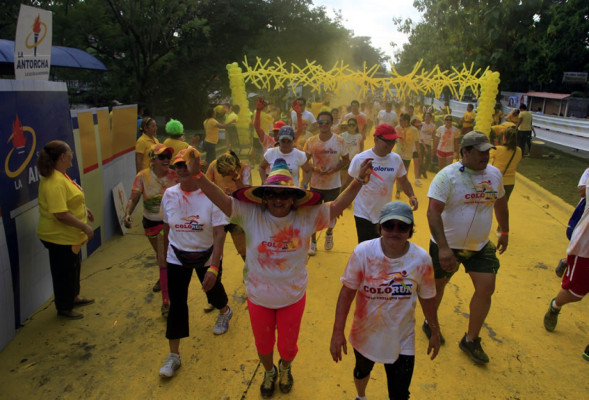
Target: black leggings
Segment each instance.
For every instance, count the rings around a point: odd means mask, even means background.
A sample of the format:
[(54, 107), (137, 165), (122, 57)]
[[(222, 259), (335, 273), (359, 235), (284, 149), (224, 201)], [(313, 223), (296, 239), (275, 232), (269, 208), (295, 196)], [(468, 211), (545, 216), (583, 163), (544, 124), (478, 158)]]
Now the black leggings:
[(358, 243), (380, 237), (380, 234), (377, 229), (377, 224), (374, 224), (370, 221), (360, 217), (354, 216), (358, 239)]
[(65, 311), (72, 310), (74, 305), (74, 299), (79, 295), (80, 287), (81, 252), (77, 254), (73, 253), (71, 245), (61, 245), (41, 240), (44, 246), (48, 249), (51, 273), (53, 285), (55, 306), (58, 311)]
[[(411, 382), (414, 366), (415, 356), (401, 355), (394, 364), (384, 364), (387, 380), (389, 399), (394, 400), (404, 400), (409, 399), (410, 395), (409, 388)], [(356, 365), (354, 369), (354, 378), (361, 380), (369, 376), (375, 363), (368, 359), (354, 349), (354, 353), (356, 357)]]
[[(170, 308), (167, 322), (166, 339), (180, 339), (189, 336), (189, 312), (187, 303), (188, 295), (188, 288), (191, 280), (193, 268), (195, 270), (200, 282), (202, 283), (208, 268), (202, 265), (193, 267), (167, 263), (168, 287), (170, 302)], [(222, 261), (218, 264), (219, 272), (215, 285), (206, 294), (208, 302), (216, 308), (220, 310), (226, 306), (228, 302), (228, 297), (221, 282), (222, 272)]]

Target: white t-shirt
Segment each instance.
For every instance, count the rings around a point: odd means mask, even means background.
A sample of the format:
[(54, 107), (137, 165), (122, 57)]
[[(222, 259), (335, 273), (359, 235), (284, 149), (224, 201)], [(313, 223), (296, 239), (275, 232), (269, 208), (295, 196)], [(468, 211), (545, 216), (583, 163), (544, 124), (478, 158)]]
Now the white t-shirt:
[(387, 258), (381, 248), (381, 238), (359, 243), (350, 257), (341, 281), (346, 287), (357, 291), (354, 318), (348, 339), (354, 348), (370, 360), (381, 363), (394, 363), (401, 354), (410, 356), (415, 354), (415, 337), (414, 333), (416, 300), (418, 296), (424, 299), (435, 298), (436, 292), (432, 261), (428, 253), (420, 247), (409, 242), (410, 247), (406, 254), (396, 259)]
[[(344, 138), (339, 135), (332, 134), (330, 139), (324, 143), (320, 138), (319, 135), (315, 135), (308, 139), (304, 146), (305, 153), (312, 156), (314, 168), (318, 168), (323, 171), (326, 171), (337, 166), (341, 158), (348, 154), (348, 152)], [(323, 190), (329, 190), (341, 187), (341, 180), (339, 172), (328, 175), (322, 175), (315, 173), (311, 174), (310, 187)]]
[[(569, 245), (567, 249), (567, 255), (574, 255), (585, 258), (589, 258), (589, 202), (586, 201), (585, 209), (575, 228), (572, 233)], [(582, 176), (586, 176), (585, 180), (579, 182), (579, 186), (584, 184), (585, 186), (586, 199), (589, 199), (589, 170), (588, 168)]]
[[(310, 125), (316, 122), (316, 118), (315, 117), (310, 111), (306, 110), (302, 112), (302, 118), (308, 120)], [(291, 113), (292, 128), (296, 131), (297, 127), (297, 114), (294, 110)]]
[(281, 218), (272, 216), (268, 211), (264, 211), (260, 206), (233, 199), (231, 221), (242, 227), (246, 235), (246, 260), (244, 268), (244, 280), (248, 298), (255, 304), (274, 309), (282, 308), (295, 303), (304, 296), (308, 280), (306, 261), (311, 236), (315, 231), (319, 231), (328, 227), (330, 214), (330, 204), (326, 203), (315, 206), (301, 207), (292, 211), (286, 216)]
[(484, 247), (489, 240), (489, 234), (492, 222), (495, 201), (505, 195), (502, 174), (496, 167), (489, 165), (482, 171), (474, 171), (464, 167), (461, 173), (462, 163), (456, 162), (444, 168), (436, 174), (429, 188), (428, 197), (445, 203), (445, 207), (442, 213), (445, 235), (450, 248), (478, 251)]
[(352, 159), (355, 155), (359, 153), (360, 149), (360, 146), (362, 138), (362, 134), (358, 133), (354, 134), (350, 134), (349, 132), (345, 132), (340, 135), (344, 138), (348, 152), (349, 158)]
[(377, 117), (379, 125), (385, 123), (394, 126), (396, 126), (398, 122), (398, 117), (396, 113), (392, 109), (389, 113), (384, 109), (380, 110)]
[(378, 157), (371, 148), (355, 156), (352, 160), (348, 169), (348, 174), (352, 177), (358, 177), (359, 171), (363, 161), (369, 158), (373, 159), (372, 163), (374, 172), (383, 178), (384, 182), (371, 174), (368, 184), (364, 185), (354, 200), (354, 215), (365, 219), (377, 224), (381, 210), (384, 205), (392, 200), (392, 192), (395, 181), (398, 177), (406, 176), (407, 172), (400, 156), (395, 153), (390, 153), (383, 157)]
[(427, 124), (424, 122), (422, 125), (420, 133), (420, 141), (426, 145), (432, 145), (433, 139), (433, 134), (434, 136), (436, 130), (436, 126), (434, 122)]
[(264, 159), (272, 166), (275, 160), (279, 158), (283, 158), (285, 160), (290, 171), (294, 182), (296, 186), (299, 186), (299, 168), (307, 161), (307, 157), (305, 153), (295, 148), (289, 153), (285, 154), (280, 151), (279, 147), (275, 147), (267, 150), (264, 155)]
[[(171, 245), (181, 250), (188, 251), (207, 251), (213, 244), (213, 227), (227, 225), (229, 221), (223, 212), (211, 202), (208, 198), (200, 189), (192, 192), (185, 192), (180, 189), (180, 183), (166, 190), (162, 200), (163, 221), (169, 225), (169, 244), (166, 261), (174, 264), (181, 265), (174, 252)], [(210, 258), (204, 265), (210, 265)]]
[(437, 150), (444, 152), (455, 152), (459, 150), (454, 148), (454, 140), (460, 136), (460, 132), (457, 128), (453, 126), (449, 129), (448, 129), (443, 125), (437, 129), (435, 136), (439, 139)]

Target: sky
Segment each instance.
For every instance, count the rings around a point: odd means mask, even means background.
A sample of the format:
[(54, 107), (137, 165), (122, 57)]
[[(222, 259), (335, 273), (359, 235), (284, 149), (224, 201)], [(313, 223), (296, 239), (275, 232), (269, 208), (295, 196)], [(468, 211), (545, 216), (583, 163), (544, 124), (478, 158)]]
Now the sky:
[(421, 19), (419, 12), (413, 6), (413, 0), (313, 0), (313, 4), (317, 6), (325, 6), (328, 16), (333, 18), (335, 15), (332, 10), (341, 10), (344, 26), (353, 31), (355, 36), (367, 36), (372, 38), (371, 42), (374, 47), (379, 48), (393, 60), (393, 56), (395, 49), (388, 44), (391, 42), (397, 43), (397, 49), (400, 50), (403, 44), (408, 42), (407, 36), (397, 31), (397, 27), (392, 22), (393, 17), (410, 18), (416, 23)]

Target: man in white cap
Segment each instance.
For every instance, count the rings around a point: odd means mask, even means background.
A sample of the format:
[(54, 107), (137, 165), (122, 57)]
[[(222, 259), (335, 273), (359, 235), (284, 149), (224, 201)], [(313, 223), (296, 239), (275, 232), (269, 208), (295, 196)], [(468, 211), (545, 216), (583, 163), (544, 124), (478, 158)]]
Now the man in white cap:
[[(489, 150), (494, 147), (485, 134), (477, 131), (471, 131), (464, 136), (461, 145), (462, 161), (454, 163), (442, 169), (433, 180), (428, 192), (429, 204), (427, 214), (431, 233), (430, 252), (433, 262), (436, 281), (436, 298), (438, 308), (444, 293), (444, 288), (461, 263), (471, 278), (475, 289), (470, 305), (468, 330), (458, 346), (467, 353), (474, 362), (481, 364), (490, 362), (482, 348), (479, 334), (490, 308), (499, 262), (496, 256), (496, 250), (501, 254), (507, 249), (509, 228), (508, 211), (501, 171), (489, 164)], [(496, 246), (488, 239), (493, 217), (493, 210), (502, 229)], [(430, 337), (431, 330), (426, 320), (423, 326), (424, 333)]]

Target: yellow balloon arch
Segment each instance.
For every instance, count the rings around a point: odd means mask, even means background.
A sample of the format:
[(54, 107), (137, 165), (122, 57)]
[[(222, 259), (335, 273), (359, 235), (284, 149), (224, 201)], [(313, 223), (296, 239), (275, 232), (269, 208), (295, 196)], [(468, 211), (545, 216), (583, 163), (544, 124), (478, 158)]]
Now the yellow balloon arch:
[(382, 66), (377, 65), (367, 68), (365, 61), (362, 69), (355, 71), (342, 61), (336, 62), (331, 69), (326, 70), (314, 61), (306, 60), (306, 66), (300, 67), (293, 63), (288, 64), (279, 58), (274, 61), (257, 58), (255, 64), (250, 64), (246, 56), (243, 62), (243, 69), (236, 63), (228, 64), (227, 66), (234, 103), (240, 104), (243, 110), (247, 109), (247, 98), (244, 86), (248, 83), (261, 90), (271, 91), (290, 86), (292, 91), (301, 84), (311, 88), (312, 92), (322, 92), (338, 94), (343, 90), (355, 93), (362, 97), (380, 87), (384, 94), (404, 100), (413, 95), (432, 94), (437, 98), (441, 97), (443, 91), (446, 87), (454, 97), (461, 99), (468, 89), (479, 99), (475, 129), (486, 133), (490, 132), (494, 105), (499, 83), (499, 73), (491, 71), (488, 67), (484, 70), (480, 68), (474, 70), (474, 63), (468, 68), (464, 63), (460, 70), (454, 67), (449, 70), (442, 71), (437, 64), (430, 72), (422, 68), (422, 61), (417, 62), (410, 73), (403, 75), (399, 74), (392, 63), (390, 63), (391, 71), (384, 71), (385, 77), (376, 76)]

